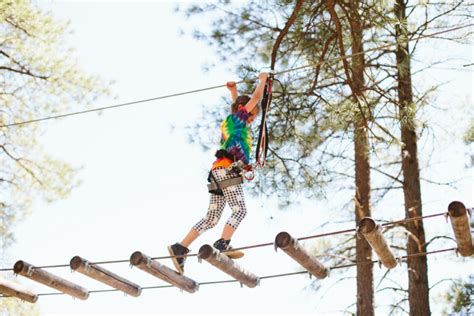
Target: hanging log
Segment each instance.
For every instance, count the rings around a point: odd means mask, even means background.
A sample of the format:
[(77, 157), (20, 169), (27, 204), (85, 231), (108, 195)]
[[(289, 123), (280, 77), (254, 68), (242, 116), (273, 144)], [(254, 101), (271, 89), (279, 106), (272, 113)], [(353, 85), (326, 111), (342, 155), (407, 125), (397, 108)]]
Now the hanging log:
[(454, 201), (449, 204), (448, 208), (448, 212), (455, 237), (458, 247), (458, 253), (465, 257), (470, 256), (474, 254), (474, 250), (473, 241), (470, 230), (469, 219), (468, 213), (465, 206), (462, 202)]
[(152, 259), (140, 251), (136, 251), (131, 255), (130, 260), (130, 264), (137, 267), (142, 270), (156, 277), (181, 289), (190, 293), (194, 293), (198, 290), (199, 284), (195, 281), (183, 275), (181, 275), (175, 271), (161, 264), (157, 261)]
[(231, 259), (224, 254), (220, 253), (220, 251), (211, 246), (206, 244), (202, 246), (199, 250), (198, 254), (199, 258), (204, 259), (212, 265), (231, 276), (240, 282), (248, 287), (252, 288), (256, 287), (259, 283), (259, 278), (252, 273), (244, 270), (237, 264)]
[(19, 284), (14, 283), (8, 280), (1, 278), (0, 279), (0, 293), (1, 293), (6, 296), (15, 297), (22, 300), (32, 303), (36, 302), (39, 296), (27, 290), (22, 288)]
[(32, 265), (24, 261), (20, 260), (15, 263), (14, 268), (14, 273), (18, 274), (35, 281), (55, 289), (59, 291), (85, 301), (88, 298), (89, 294), (88, 290), (78, 285), (48, 272), (39, 268), (36, 268)]
[(375, 252), (384, 266), (389, 269), (396, 268), (397, 262), (386, 241), (383, 235), (381, 230), (381, 226), (376, 224), (376, 223), (373, 219), (369, 217), (365, 217), (360, 220), (358, 230), (362, 234)]
[(104, 283), (129, 295), (136, 297), (140, 296), (141, 292), (141, 287), (138, 285), (107, 270), (100, 266), (91, 263), (79, 256), (76, 256), (71, 259), (70, 264), (71, 269), (81, 273), (100, 282)]
[(275, 239), (275, 245), (282, 250), (302, 266), (310, 273), (320, 279), (322, 279), (328, 276), (328, 269), (315, 258), (309, 255), (306, 251), (289, 233), (285, 232), (280, 232)]

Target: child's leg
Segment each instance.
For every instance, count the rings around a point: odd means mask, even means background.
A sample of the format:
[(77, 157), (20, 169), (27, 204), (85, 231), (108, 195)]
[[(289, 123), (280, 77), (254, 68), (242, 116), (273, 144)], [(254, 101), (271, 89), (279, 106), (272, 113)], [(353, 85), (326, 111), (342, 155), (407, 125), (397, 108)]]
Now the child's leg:
[(195, 240), (199, 237), (199, 233), (193, 228), (191, 228), (187, 235), (184, 238), (180, 243), (182, 245), (188, 248), (194, 240)]
[(209, 206), (208, 211), (205, 217), (201, 219), (198, 223), (196, 223), (188, 234), (183, 241), (187, 242), (186, 237), (189, 237), (188, 241), (194, 241), (199, 235), (203, 233), (209, 229), (214, 227), (218, 222), (222, 214), (226, 202), (223, 196), (212, 194), (211, 193)]
[(236, 185), (232, 186), (223, 189), (224, 195), (226, 201), (229, 205), (232, 210), (232, 213), (225, 225), (221, 237), (225, 240), (230, 240), (235, 231), (239, 225), (246, 215), (247, 212), (243, 190), (241, 184)]
[(215, 226), (219, 220), (222, 214), (223, 210), (225, 206), (225, 201), (223, 197), (218, 195), (211, 194), (208, 212), (204, 218), (200, 220), (197, 224), (193, 226), (188, 233), (181, 242), (181, 245), (188, 247), (190, 246), (192, 242), (196, 240), (202, 233), (211, 228)]
[(234, 233), (236, 229), (231, 226), (227, 224), (225, 224), (221, 237), (222, 238), (225, 240), (230, 240)]

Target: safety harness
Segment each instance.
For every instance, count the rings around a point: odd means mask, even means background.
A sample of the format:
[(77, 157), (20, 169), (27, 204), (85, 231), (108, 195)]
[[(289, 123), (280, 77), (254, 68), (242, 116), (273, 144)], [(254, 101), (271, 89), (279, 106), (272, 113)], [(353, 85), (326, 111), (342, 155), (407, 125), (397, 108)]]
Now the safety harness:
[[(242, 174), (246, 171), (246, 167), (242, 161), (239, 160), (234, 162), (226, 169), (232, 172), (236, 176), (231, 178), (220, 181), (217, 181), (212, 173), (212, 170), (209, 172), (208, 179), (209, 184), (207, 185), (209, 193), (223, 196), (223, 189), (230, 186), (237, 185), (243, 183), (243, 178)], [(216, 158), (219, 152), (220, 151), (216, 152)]]
[(237, 185), (243, 183), (243, 178), (241, 175), (228, 179), (220, 181), (216, 181), (215, 177), (212, 174), (212, 172), (210, 172), (211, 181), (210, 182), (207, 186), (208, 186), (208, 192), (214, 194), (223, 196), (223, 191), (221, 190), (227, 187)]

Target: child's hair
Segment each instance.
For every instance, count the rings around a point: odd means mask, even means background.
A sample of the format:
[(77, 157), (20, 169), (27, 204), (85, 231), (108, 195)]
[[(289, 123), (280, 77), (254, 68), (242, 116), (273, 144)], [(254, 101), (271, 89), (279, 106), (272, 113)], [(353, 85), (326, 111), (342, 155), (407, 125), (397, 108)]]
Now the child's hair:
[(246, 104), (250, 99), (251, 98), (247, 95), (241, 95), (237, 97), (235, 102), (232, 104), (231, 109), (231, 113), (236, 113), (240, 105), (246, 105)]

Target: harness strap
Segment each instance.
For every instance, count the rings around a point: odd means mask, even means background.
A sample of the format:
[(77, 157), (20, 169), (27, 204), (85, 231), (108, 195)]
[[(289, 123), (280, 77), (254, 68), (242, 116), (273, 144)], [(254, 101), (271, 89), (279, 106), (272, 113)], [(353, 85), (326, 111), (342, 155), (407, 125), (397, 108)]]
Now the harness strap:
[(261, 104), (262, 112), (262, 118), (260, 126), (258, 141), (257, 145), (256, 160), (257, 165), (262, 167), (265, 165), (268, 148), (268, 142), (266, 118), (267, 112), (271, 103), (272, 95), (273, 73), (273, 69), (270, 73), (265, 86), (264, 93)]
[(239, 176), (224, 180), (220, 181), (215, 181), (214, 177), (212, 175), (212, 182), (207, 185), (208, 187), (208, 192), (213, 193), (217, 190), (221, 190), (227, 187), (240, 184), (243, 183), (243, 177)]

